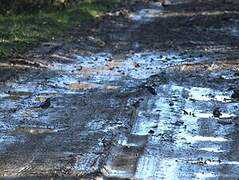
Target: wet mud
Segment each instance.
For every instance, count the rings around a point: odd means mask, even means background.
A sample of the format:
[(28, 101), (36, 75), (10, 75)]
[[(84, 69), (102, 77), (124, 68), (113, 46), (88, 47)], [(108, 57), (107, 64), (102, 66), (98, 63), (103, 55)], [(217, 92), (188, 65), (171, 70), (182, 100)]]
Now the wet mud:
[(163, 8), (159, 2), (133, 3), (121, 10), (106, 15), (93, 24), (68, 32), (69, 42), (46, 42), (18, 58), (0, 62), (0, 176), (4, 178), (43, 179), (71, 178), (76, 179), (210, 179), (239, 179), (238, 131), (239, 123), (239, 42), (238, 5), (217, 1), (173, 1)]

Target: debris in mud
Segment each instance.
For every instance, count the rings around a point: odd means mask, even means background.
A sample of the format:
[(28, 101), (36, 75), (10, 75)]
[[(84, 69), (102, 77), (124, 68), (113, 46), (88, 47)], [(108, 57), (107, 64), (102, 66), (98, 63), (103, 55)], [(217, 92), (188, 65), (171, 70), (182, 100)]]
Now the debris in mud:
[(169, 106), (174, 106), (174, 103), (171, 101), (169, 104)]
[(219, 119), (217, 122), (222, 125), (229, 125), (233, 124), (233, 123), (231, 119)]
[(234, 90), (232, 96), (231, 94), (231, 98), (235, 99), (239, 99), (239, 90)]
[(177, 121), (174, 123), (172, 123), (172, 125), (179, 126), (183, 125), (185, 123), (182, 121)]
[(124, 146), (130, 146), (128, 147), (132, 146), (139, 147), (144, 147), (147, 142), (147, 136), (134, 135), (130, 135), (127, 137), (123, 138), (119, 140), (119, 144), (120, 144)]
[(188, 115), (189, 114), (186, 110), (182, 110), (184, 115)]
[(140, 64), (136, 63), (134, 64), (135, 68), (139, 68), (140, 66)]
[(213, 115), (214, 117), (219, 118), (222, 114), (220, 110), (220, 108), (216, 107), (213, 111)]
[(153, 130), (149, 130), (148, 134), (149, 133), (150, 134), (154, 134), (156, 132)]
[(154, 125), (154, 126), (151, 127), (155, 129), (158, 128), (158, 125)]
[(207, 165), (218, 165), (222, 164), (229, 165), (235, 164), (233, 165), (238, 165), (238, 162), (236, 161), (224, 161), (220, 159), (208, 159), (198, 158), (200, 159), (193, 161), (195, 160), (191, 160), (187, 162), (192, 164)]
[(142, 101), (144, 100), (140, 99), (138, 100), (134, 102), (133, 102), (132, 106), (136, 108), (140, 107), (141, 100)]
[(149, 92), (153, 95), (157, 95), (157, 94), (156, 90), (152, 87), (150, 86), (146, 86), (146, 88), (148, 91)]

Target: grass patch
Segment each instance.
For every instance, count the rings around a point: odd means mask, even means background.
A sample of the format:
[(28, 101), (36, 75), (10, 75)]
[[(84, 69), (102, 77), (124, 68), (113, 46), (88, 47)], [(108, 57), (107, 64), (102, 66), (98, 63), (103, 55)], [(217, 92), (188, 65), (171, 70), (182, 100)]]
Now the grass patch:
[(50, 10), (35, 12), (31, 14), (23, 13), (25, 14), (12, 15), (8, 16), (0, 15), (0, 57), (8, 57), (12, 55), (20, 52), (29, 47), (35, 43), (42, 41), (53, 39), (63, 33), (70, 28), (92, 20), (96, 17), (101, 15), (112, 8), (116, 3), (119, 3), (119, 0), (100, 0), (102, 1), (80, 3), (80, 4), (73, 8), (61, 10)]

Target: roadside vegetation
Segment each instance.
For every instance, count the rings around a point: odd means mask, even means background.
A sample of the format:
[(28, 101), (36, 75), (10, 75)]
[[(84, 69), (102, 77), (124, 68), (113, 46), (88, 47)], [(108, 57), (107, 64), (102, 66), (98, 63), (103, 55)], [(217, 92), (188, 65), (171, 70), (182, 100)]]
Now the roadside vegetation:
[[(88, 22), (101, 15), (112, 8), (116, 4), (120, 2), (120, 0), (111, 0), (89, 1), (83, 1), (77, 2), (66, 4), (68, 3), (58, 4), (54, 3), (50, 4), (46, 4), (40, 0), (33, 1), (26, 4), (26, 0), (22, 1), (22, 5), (18, 3), (19, 1), (8, 3), (4, 0), (0, 0), (1, 5), (0, 20), (0, 58), (12, 56), (14, 54), (21, 52), (35, 44), (42, 41), (53, 39), (60, 35), (72, 27), (80, 25), (82, 23)], [(42, 2), (37, 4), (37, 1)], [(46, 2), (50, 2), (49, 0)], [(30, 3), (35, 2), (32, 4)]]

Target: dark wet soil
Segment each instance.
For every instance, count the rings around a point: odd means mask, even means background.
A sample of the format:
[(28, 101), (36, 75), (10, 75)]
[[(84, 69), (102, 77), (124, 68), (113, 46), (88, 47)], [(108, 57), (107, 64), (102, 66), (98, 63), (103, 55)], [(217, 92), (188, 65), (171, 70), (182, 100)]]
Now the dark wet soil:
[(233, 2), (215, 1), (185, 1), (175, 0), (165, 7), (156, 2), (142, 3), (131, 3), (118, 11), (112, 12), (91, 24), (76, 27), (54, 42), (46, 42), (20, 56), (7, 60), (0, 60), (0, 177), (31, 179), (66, 178), (107, 179), (239, 179), (239, 171), (238, 151), (239, 105), (238, 97), (239, 71), (239, 5)]

